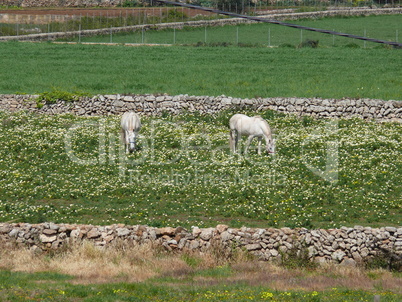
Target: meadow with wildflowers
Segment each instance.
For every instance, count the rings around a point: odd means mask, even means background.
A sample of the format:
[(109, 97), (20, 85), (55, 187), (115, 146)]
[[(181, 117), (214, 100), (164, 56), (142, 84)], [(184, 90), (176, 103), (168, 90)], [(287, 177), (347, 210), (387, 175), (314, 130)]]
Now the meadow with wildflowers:
[[(228, 144), (228, 119), (239, 109), (212, 115), (186, 113), (175, 116), (166, 113), (158, 117), (142, 117), (143, 127), (138, 141), (139, 149), (131, 156), (123, 152), (119, 139), (119, 116), (97, 117), (81, 117), (69, 115), (48, 116), (22, 112), (11, 113), (0, 112), (1, 127), (0, 138), (2, 146), (0, 150), (0, 218), (2, 222), (41, 222), (98, 224), (103, 225), (118, 223), (159, 226), (207, 227), (222, 223), (235, 227), (246, 225), (252, 227), (282, 227), (333, 228), (344, 226), (365, 225), (374, 227), (387, 226), (398, 226), (402, 224), (402, 124), (393, 122), (378, 122), (359, 119), (319, 120), (308, 117), (288, 116), (271, 111), (259, 112), (270, 123), (277, 141), (277, 152), (273, 155), (257, 156), (255, 141), (247, 155), (230, 154)], [(241, 111), (250, 115), (258, 113)]]
[(234, 283), (222, 284), (223, 280), (216, 280), (212, 286), (206, 286), (201, 282), (194, 282), (193, 277), (177, 280), (170, 278), (155, 278), (143, 283), (128, 283), (124, 282), (99, 284), (74, 284), (71, 276), (55, 273), (41, 273), (29, 274), (17, 272), (0, 271), (0, 280), (4, 281), (0, 287), (0, 296), (8, 301), (53, 301), (66, 302), (81, 301), (86, 302), (95, 301), (99, 302), (108, 301), (148, 301), (173, 302), (188, 301), (192, 302), (211, 301), (264, 301), (291, 302), (295, 301), (302, 302), (326, 301), (331, 302), (348, 302), (361, 301), (372, 302), (377, 297), (383, 302), (398, 302), (402, 298), (402, 294), (387, 290), (364, 290), (341, 288), (331, 288), (327, 290), (315, 290), (307, 291), (302, 289), (296, 290), (277, 290), (264, 286), (251, 286), (246, 284)]

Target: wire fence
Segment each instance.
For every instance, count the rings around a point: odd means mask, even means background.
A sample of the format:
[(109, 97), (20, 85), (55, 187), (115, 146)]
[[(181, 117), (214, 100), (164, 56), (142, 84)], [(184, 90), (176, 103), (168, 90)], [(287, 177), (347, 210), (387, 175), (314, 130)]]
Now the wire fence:
[[(227, 17), (212, 13), (200, 15), (194, 13), (191, 9), (182, 7), (153, 7), (145, 9), (122, 9), (118, 11), (90, 10), (84, 14), (63, 16), (45, 15), (33, 18), (28, 15), (16, 15), (12, 17), (8, 16), (8, 22), (4, 22), (5, 18), (0, 13), (0, 36), (20, 36), (36, 34), (48, 34), (48, 41), (53, 39), (52, 33), (64, 32), (69, 33), (63, 41), (111, 43), (164, 44), (199, 44), (222, 45), (256, 45), (277, 46), (289, 44), (298, 45), (308, 40), (313, 41), (319, 40), (320, 45), (331, 46), (345, 45), (351, 43), (350, 39), (321, 35), (300, 30), (292, 29), (284, 30), (275, 26), (265, 25), (262, 29), (255, 27), (250, 31), (248, 26), (240, 25), (224, 30), (220, 27), (206, 26), (190, 30), (186, 26), (182, 29), (174, 28), (161, 30), (152, 26), (158, 24), (184, 22), (202, 20), (214, 20)], [(273, 7), (270, 3), (262, 1), (253, 6), (247, 8), (248, 14), (253, 16), (257, 15), (272, 14), (288, 16), (296, 12), (302, 7), (317, 13), (323, 7), (322, 1), (305, 0), (307, 1), (286, 1), (276, 2), (277, 6)], [(358, 26), (356, 29), (346, 28), (346, 32), (365, 37), (374, 37), (397, 42), (401, 40), (399, 36), (402, 29), (397, 23), (395, 26), (388, 26), (382, 31), (376, 28)], [(341, 2), (333, 1), (331, 6), (326, 6), (327, 10), (337, 9), (341, 11), (353, 7), (353, 1)], [(105, 29), (99, 34), (93, 34), (91, 38), (86, 31), (101, 28)], [(358, 46), (366, 47), (371, 42), (356, 42)], [(129, 29), (120, 34), (122, 28), (139, 26), (135, 28)], [(339, 29), (334, 27), (328, 30)]]
[[(369, 37), (342, 32), (331, 30), (313, 27), (295, 24), (293, 23), (283, 22), (276, 20), (270, 20), (265, 18), (250, 16), (245, 15), (232, 12), (227, 12), (219, 9), (201, 8), (202, 10), (212, 12), (223, 15), (248, 20), (266, 23), (279, 25), (287, 27), (299, 29), (309, 31), (338, 36), (352, 38), (358, 40), (368, 41), (376, 43), (383, 44), (390, 46), (398, 47), (402, 48), (402, 43), (398, 43), (393, 41), (388, 41), (380, 39), (369, 38)], [(157, 1), (165, 4), (183, 7), (195, 8), (198, 7), (190, 4), (182, 3), (166, 0), (157, 0)]]
[[(320, 46), (329, 47), (341, 46), (358, 47), (375, 47), (375, 43), (364, 41), (359, 41), (348, 39), (334, 35), (324, 35), (317, 33), (313, 33), (303, 30), (279, 28), (275, 26), (239, 25), (240, 26), (220, 27), (207, 27), (190, 30), (167, 29), (162, 31), (157, 31), (139, 30), (124, 34), (115, 34), (112, 29), (106, 34), (90, 37), (83, 36), (79, 32), (67, 39), (63, 39), (63, 41), (82, 43), (108, 43), (131, 44), (153, 44), (186, 45), (201, 46), (205, 45), (214, 46), (231, 46), (254, 47), (258, 46), (275, 47), (293, 47), (297, 46), (316, 47)], [(388, 29), (388, 32), (381, 35), (391, 38), (396, 41), (400, 40), (400, 30), (396, 29)], [(364, 29), (360, 34), (365, 37), (371, 36), (369, 30)]]

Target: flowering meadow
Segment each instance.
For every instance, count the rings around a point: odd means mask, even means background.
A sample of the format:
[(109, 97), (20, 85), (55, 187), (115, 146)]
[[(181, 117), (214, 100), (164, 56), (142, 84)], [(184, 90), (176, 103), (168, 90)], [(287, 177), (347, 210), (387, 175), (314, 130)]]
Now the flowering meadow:
[(374, 227), (402, 225), (402, 123), (369, 121), (357, 118), (330, 120), (285, 115), (271, 111), (259, 112), (235, 111), (253, 115), (259, 114), (269, 122), (276, 138), (276, 154), (257, 155), (256, 149), (257, 141), (253, 141), (248, 154), (230, 154), (228, 143), (228, 121), (235, 110), (212, 115), (203, 115), (196, 113), (185, 113), (175, 116), (166, 113), (158, 117), (142, 117), (142, 127), (138, 141), (138, 149), (134, 154), (126, 155), (120, 142), (119, 116), (97, 117), (81, 117), (70, 115), (49, 116), (23, 112), (10, 113), (0, 112), (1, 127), (0, 138), (0, 221), (5, 222), (31, 222), (79, 223), (107, 225), (115, 223), (138, 224), (158, 226), (208, 227), (223, 223), (231, 226), (331, 228), (343, 226), (365, 225)]
[[(154, 277), (142, 282), (105, 282), (88, 284), (88, 279), (82, 284), (79, 278), (55, 272), (39, 272), (33, 273), (0, 271), (0, 298), (4, 301), (49, 301), (69, 302), (77, 301), (90, 302), (95, 301), (99, 302), (108, 301), (149, 301), (172, 302), (231, 301), (312, 302), (370, 302), (374, 301), (389, 302), (398, 302), (402, 297), (400, 290), (380, 288), (388, 282), (378, 280), (376, 288), (368, 289), (361, 284), (362, 288), (329, 287), (325, 290), (319, 289), (313, 290), (295, 286), (295, 289), (289, 289), (292, 280), (300, 278), (296, 273), (288, 281), (284, 288), (279, 290), (266, 285), (271, 281), (269, 275), (265, 275), (265, 284), (259, 285), (252, 284), (252, 278), (243, 282), (229, 281), (236, 273), (228, 266), (219, 266), (205, 270), (199, 269), (181, 276), (170, 276), (166, 271), (164, 276)], [(337, 278), (333, 276), (333, 281)], [(314, 279), (319, 283), (318, 279)], [(310, 287), (314, 287), (313, 283)]]
[(386, 291), (381, 291), (374, 293), (362, 291), (342, 290), (335, 288), (330, 291), (320, 292), (314, 291), (310, 292), (296, 291), (276, 291), (253, 288), (234, 288), (231, 286), (226, 289), (220, 289), (214, 288), (210, 290), (185, 286), (179, 286), (179, 288), (168, 288), (156, 285), (140, 284), (82, 285), (58, 285), (52, 289), (42, 288), (47, 286), (41, 286), (41, 289), (34, 289), (27, 287), (25, 283), (23, 287), (15, 286), (0, 286), (0, 293), (11, 301), (57, 301), (61, 302), (78, 301), (131, 301), (179, 302), (224, 301), (253, 301), (290, 302), (294, 301), (303, 302), (317, 302), (321, 301), (336, 302), (370, 302), (375, 301), (373, 297), (378, 297), (378, 301), (391, 302), (396, 302), (400, 301), (401, 295)]

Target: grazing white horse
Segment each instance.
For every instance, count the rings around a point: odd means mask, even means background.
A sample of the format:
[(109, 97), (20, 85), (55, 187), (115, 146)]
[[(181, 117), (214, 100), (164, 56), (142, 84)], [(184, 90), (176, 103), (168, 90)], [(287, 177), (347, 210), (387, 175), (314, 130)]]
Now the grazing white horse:
[(230, 130), (230, 148), (232, 152), (236, 153), (238, 142), (241, 136), (248, 136), (244, 152), (246, 154), (249, 146), (254, 137), (258, 137), (258, 154), (261, 154), (261, 141), (264, 137), (266, 144), (266, 151), (269, 153), (275, 153), (275, 139), (272, 138), (272, 133), (269, 125), (263, 118), (259, 116), (249, 117), (243, 114), (236, 114), (231, 117), (229, 122)]
[(121, 133), (122, 139), (125, 145), (126, 153), (131, 153), (135, 150), (136, 146), (136, 140), (139, 132), (141, 128), (141, 122), (139, 117), (136, 113), (132, 112), (125, 112), (122, 117), (121, 122)]

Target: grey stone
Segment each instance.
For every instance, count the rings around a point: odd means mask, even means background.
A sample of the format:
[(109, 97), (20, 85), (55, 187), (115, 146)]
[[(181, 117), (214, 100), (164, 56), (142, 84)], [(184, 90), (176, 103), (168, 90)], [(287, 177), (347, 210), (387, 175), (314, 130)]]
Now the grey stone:
[(261, 245), (258, 243), (254, 243), (256, 244), (248, 244), (244, 247), (249, 251), (251, 251), (261, 249)]
[(12, 238), (14, 238), (18, 237), (19, 230), (17, 229), (13, 229), (9, 232), (9, 236)]
[(276, 257), (280, 254), (279, 253), (276, 249), (273, 249), (269, 250), (269, 251), (272, 257)]
[(131, 233), (129, 229), (125, 228), (118, 228), (116, 229), (117, 235), (117, 236), (121, 237), (129, 235)]
[(200, 234), (200, 238), (206, 241), (210, 240), (212, 238), (214, 230), (213, 228), (209, 228), (207, 229), (203, 229)]
[(225, 231), (223, 232), (222, 232), (220, 236), (221, 236), (221, 240), (225, 242), (225, 241), (229, 241), (230, 240), (232, 236), (229, 232)]
[(99, 232), (99, 230), (95, 228), (92, 228), (87, 234), (87, 238), (90, 239), (92, 239), (97, 238), (101, 236), (101, 232)]
[(390, 233), (394, 233), (397, 232), (397, 228), (395, 227), (385, 227), (385, 230)]
[(57, 236), (53, 235), (55, 236), (47, 236), (43, 234), (41, 234), (40, 233), (39, 238), (42, 243), (50, 243), (54, 242), (57, 238)]
[(335, 251), (334, 254), (333, 252), (331, 256), (333, 260), (335, 260), (339, 261), (339, 262), (343, 260), (343, 257), (347, 256), (346, 255), (343, 251), (339, 250)]
[(45, 229), (41, 232), (44, 234), (49, 236), (57, 234), (57, 230), (53, 229)]
[(355, 260), (354, 259), (346, 258), (341, 262), (341, 265), (351, 267), (355, 267), (357, 264)]

